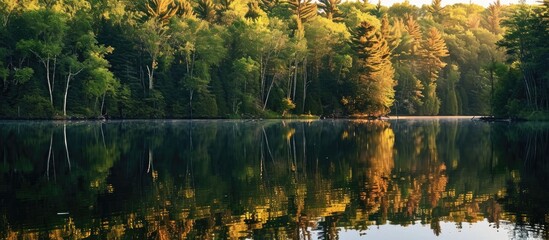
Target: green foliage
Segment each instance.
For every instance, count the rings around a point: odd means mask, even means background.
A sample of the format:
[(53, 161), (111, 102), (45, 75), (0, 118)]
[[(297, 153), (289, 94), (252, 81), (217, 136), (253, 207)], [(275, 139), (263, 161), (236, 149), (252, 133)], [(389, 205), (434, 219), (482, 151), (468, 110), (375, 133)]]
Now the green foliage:
[(419, 13), (419, 9), (417, 6), (411, 5), (409, 1), (405, 1), (401, 3), (396, 3), (391, 6), (388, 11), (389, 16), (400, 18), (405, 18), (408, 16), (412, 17), (416, 17)]
[(211, 22), (215, 21), (217, 16), (216, 13), (216, 8), (214, 2), (211, 0), (200, 0), (195, 10), (196, 13), (198, 17), (206, 21)]
[(399, 82), (395, 88), (396, 94), (395, 93), (396, 105), (397, 111), (401, 113), (412, 114), (417, 114), (418, 110), (423, 104), (423, 91), (424, 87), (420, 80), (414, 75), (409, 65), (395, 65), (395, 78)]
[[(48, 117), (63, 112), (69, 116), (89, 116), (106, 115), (117, 118), (170, 117), (179, 118), (200, 117), (241, 117), (271, 116), (274, 112), (334, 116), (358, 113), (382, 115), (395, 110), (401, 114), (447, 115), (522, 114), (530, 111), (543, 112), (549, 107), (547, 60), (548, 16), (547, 3), (538, 6), (520, 5), (507, 6), (495, 1), (486, 9), (474, 4), (458, 4), (442, 6), (441, 0), (419, 8), (406, 1), (389, 7), (362, 2), (291, 0), (212, 1), (166, 0), (112, 1), (73, 0), (69, 1), (0, 1), (0, 117)], [(45, 110), (31, 107), (27, 102), (41, 106), (49, 96), (50, 106)], [(289, 108), (285, 101), (290, 101), (295, 107)]]
[(340, 11), (338, 6), (341, 2), (341, 0), (319, 0), (318, 7), (322, 13), (326, 18), (335, 22), (339, 22), (343, 20), (342, 16), (342, 12)]
[(486, 29), (493, 33), (497, 35), (501, 33), (501, 27), (500, 25), (502, 17), (501, 15), (502, 7), (500, 0), (496, 0), (495, 2), (490, 4), (488, 8), (486, 10), (486, 15), (485, 19)]
[(175, 16), (179, 9), (180, 5), (172, 0), (146, 0), (143, 4), (143, 12), (146, 14), (148, 18), (153, 18), (158, 20), (162, 22), (167, 22), (171, 17)]
[(497, 43), (500, 47), (505, 47), (509, 62), (513, 63), (512, 66), (521, 70), (523, 75), (524, 85), (526, 92), (524, 100), (527, 104), (527, 107), (534, 111), (545, 110), (549, 108), (549, 89), (547, 84), (549, 77), (549, 70), (546, 66), (545, 63), (549, 56), (549, 43), (545, 40), (549, 35), (549, 31), (547, 28), (548, 21), (545, 17), (547, 6), (537, 7), (521, 5), (516, 13), (504, 22), (507, 29), (503, 39)]
[(317, 5), (310, 0), (288, 0), (288, 4), (290, 5), (290, 9), (294, 15), (295, 20), (297, 27), (297, 33), (298, 39), (302, 37), (304, 33), (303, 23), (307, 22), (313, 18), (317, 15)]
[(442, 68), (446, 66), (446, 63), (442, 60), (449, 55), (449, 53), (445, 43), (439, 31), (433, 27), (427, 33), (426, 39), (422, 43), (420, 55), (422, 58), (421, 65), (422, 63), (422, 75), (424, 90), (423, 88), (424, 103), (420, 109), (420, 114), (425, 115), (438, 115), (440, 107), (440, 100), (437, 95), (437, 84), (436, 82), (439, 77), (439, 73)]
[(250, 19), (255, 20), (261, 16), (261, 10), (257, 1), (251, 1), (246, 5), (248, 6), (248, 10), (245, 15), (246, 18)]
[(54, 114), (54, 110), (47, 99), (41, 96), (33, 95), (26, 95), (28, 96), (23, 96), (18, 105), (17, 111), (19, 115), (11, 117), (25, 118), (29, 118), (48, 119), (52, 118)]
[(175, 2), (178, 6), (178, 15), (183, 18), (187, 18), (194, 17), (195, 15), (194, 9), (192, 5), (189, 1), (190, 0), (176, 0)]
[(33, 69), (28, 67), (24, 67), (24, 68), (15, 70), (14, 79), (14, 84), (16, 85), (20, 84), (24, 84), (28, 82), (33, 76), (34, 75), (34, 71)]
[(437, 84), (439, 95), (441, 99), (441, 104), (440, 111), (441, 115), (459, 115), (458, 106), (457, 92), (455, 88), (458, 83), (461, 76), (457, 64), (448, 66), (444, 77), (440, 79), (438, 84)]
[(363, 22), (367, 22), (377, 28), (380, 28), (381, 24), (379, 19), (378, 19), (374, 16), (366, 12), (364, 12), (354, 7), (353, 7), (347, 12), (345, 12), (345, 23), (349, 28), (353, 28), (357, 27)]
[(259, 112), (258, 111), (259, 102), (255, 102), (254, 96), (257, 96), (259, 88), (256, 80), (259, 76), (259, 63), (249, 57), (239, 59), (233, 63), (232, 70), (232, 75), (229, 81), (228, 85), (231, 86), (227, 91), (228, 100), (227, 101), (230, 105), (233, 114), (246, 114)]
[(357, 61), (358, 66), (356, 88), (356, 92), (353, 98), (351, 108), (356, 113), (363, 113), (376, 116), (386, 115), (393, 103), (394, 99), (394, 70), (390, 61), (390, 50), (387, 42), (376, 28), (367, 22), (364, 22), (353, 32), (352, 41), (353, 48), (356, 52), (358, 60)]

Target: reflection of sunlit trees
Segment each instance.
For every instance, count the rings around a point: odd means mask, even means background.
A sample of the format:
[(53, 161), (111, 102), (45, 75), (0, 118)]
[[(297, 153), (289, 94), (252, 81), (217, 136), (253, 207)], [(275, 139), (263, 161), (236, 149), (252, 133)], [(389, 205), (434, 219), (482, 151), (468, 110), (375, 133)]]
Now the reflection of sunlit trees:
[[(487, 207), (478, 207), (488, 201), (494, 201), (498, 197), (493, 197), (493, 193), (499, 191), (503, 185), (501, 180), (505, 178), (505, 171), (500, 173), (492, 171), (489, 157), (486, 153), (490, 145), (485, 145), (487, 133), (489, 126), (474, 125), (470, 128), (461, 128), (458, 121), (424, 120), (426, 121), (410, 121), (396, 126), (396, 146), (397, 152), (395, 156), (396, 166), (390, 186), (390, 191), (388, 195), (395, 204), (389, 208), (389, 219), (394, 223), (406, 225), (418, 220), (425, 224), (430, 224), (435, 235), (441, 233), (440, 225), (438, 221), (448, 219), (458, 222), (457, 226), (461, 226), (461, 222), (467, 222), (472, 223), (484, 220), (487, 215)], [(471, 176), (478, 176), (478, 183), (470, 184)], [(479, 141), (470, 141), (477, 138)]]
[[(483, 173), (485, 166), (498, 167), (484, 162), (475, 166), (465, 166), (462, 150), (450, 148), (466, 139), (473, 139), (484, 132), (464, 130), (448, 123), (425, 124), (421, 122), (389, 123), (380, 121), (335, 123), (331, 121), (304, 122), (296, 121), (237, 121), (221, 124), (204, 121), (192, 121), (157, 126), (117, 124), (66, 126), (72, 170), (68, 168), (62, 125), (55, 127), (52, 147), (55, 154), (57, 183), (45, 177), (45, 164), (52, 131), (36, 131), (37, 137), (23, 144), (12, 131), (0, 131), (0, 149), (7, 149), (7, 168), (2, 164), (0, 187), (9, 186), (19, 178), (33, 184), (13, 195), (44, 197), (57, 210), (73, 204), (64, 202), (67, 196), (74, 196), (72, 201), (80, 204), (69, 208), (70, 216), (42, 218), (36, 221), (51, 221), (53, 230), (33, 232), (20, 228), (20, 222), (33, 222), (16, 217), (1, 206), (0, 237), (37, 238), (82, 236), (92, 238), (111, 238), (204, 239), (223, 238), (286, 239), (311, 237), (310, 232), (313, 228), (326, 238), (334, 239), (342, 227), (363, 230), (372, 225), (388, 223), (406, 225), (419, 221), (432, 229), (435, 235), (441, 234), (440, 221), (456, 221), (458, 226), (487, 219), (497, 227), (502, 219), (509, 220), (503, 208), (524, 209), (516, 204), (528, 194), (545, 191), (542, 185), (536, 185), (522, 171), (512, 171), (513, 180), (504, 192), (500, 186), (501, 172), (490, 172), (496, 181), (478, 179), (462, 173), (465, 167), (474, 173)], [(7, 139), (26, 146), (37, 143), (41, 153), (23, 153), (9, 144)], [(28, 166), (15, 173), (12, 158), (25, 160)], [(542, 211), (527, 221), (545, 219), (546, 212)], [(37, 173), (39, 180), (34, 183), (33, 173)], [(528, 162), (534, 166), (544, 166), (538, 162)], [(103, 219), (103, 213), (115, 214)], [(512, 216), (511, 221), (521, 220)]]
[(483, 204), (485, 209), (484, 212), (486, 212), (486, 217), (489, 223), (495, 223), (495, 227), (499, 229), (500, 225), (500, 221), (502, 220), (502, 213), (503, 213), (501, 205), (500, 205), (495, 199), (491, 198)]
[[(547, 125), (525, 123), (514, 127), (505, 131), (501, 130), (508, 126), (500, 126), (495, 133), (499, 135), (494, 145), (497, 147), (496, 156), (503, 161), (509, 162), (509, 164), (515, 166), (517, 170), (511, 171), (505, 189), (505, 193), (498, 201), (505, 212), (510, 212), (509, 217), (514, 219), (516, 226), (513, 232), (513, 237), (518, 239), (523, 238), (536, 238), (549, 239), (549, 187), (547, 183), (549, 172), (549, 163), (546, 158), (549, 154), (549, 129)], [(487, 209), (496, 212), (498, 211), (498, 207), (496, 206)], [(502, 137), (503, 133), (506, 137)]]
[[(407, 185), (398, 184), (406, 192), (405, 209), (405, 223), (409, 219), (415, 219), (416, 215), (420, 214), (422, 219), (428, 220), (431, 216), (425, 216), (425, 212), (432, 212), (433, 208), (437, 207), (438, 203), (446, 189), (448, 181), (445, 163), (440, 160), (440, 156), (437, 150), (437, 137), (440, 131), (440, 127), (438, 122), (433, 122), (429, 124), (424, 124), (420, 122), (413, 122), (403, 126), (399, 126), (400, 130), (405, 135), (398, 137), (397, 148), (399, 151), (397, 156), (400, 172), (396, 174), (408, 178)], [(428, 204), (424, 206), (421, 199), (426, 198)], [(438, 223), (432, 223), (435, 228)], [(432, 221), (438, 221), (436, 217)]]
[[(39, 212), (51, 212), (55, 209), (60, 209), (64, 212), (74, 212), (81, 216), (90, 215), (97, 207), (97, 195), (113, 191), (106, 182), (109, 170), (118, 160), (118, 148), (104, 139), (106, 138), (102, 133), (101, 124), (57, 123), (44, 123), (44, 125), (38, 123), (39, 128), (32, 124), (24, 124), (17, 127), (17, 134), (12, 135), (14, 142), (8, 145), (15, 146), (20, 150), (13, 149), (7, 152), (14, 155), (10, 156), (10, 165), (15, 164), (10, 168), (15, 170), (12, 176), (1, 180), (10, 188), (4, 188), (9, 192), (14, 191), (14, 202), (22, 201), (22, 206), (29, 203), (40, 202), (41, 208), (28, 209), (32, 212), (19, 212), (19, 216), (32, 216)], [(62, 219), (52, 215), (40, 215), (40, 217), (35, 217), (33, 221), (42, 221), (62, 226)], [(77, 222), (84, 231), (93, 225), (88, 222)], [(15, 187), (19, 182), (25, 182), (24, 187)], [(4, 128), (0, 132), (9, 134), (11, 131)], [(3, 166), (9, 166), (6, 161)], [(1, 135), (0, 139), (6, 139)]]
[(394, 133), (387, 122), (379, 121), (371, 121), (367, 122), (357, 122), (351, 125), (355, 129), (351, 129), (354, 140), (357, 145), (358, 155), (356, 160), (360, 165), (364, 180), (360, 195), (360, 199), (364, 207), (364, 211), (368, 215), (378, 212), (386, 196), (389, 185), (389, 181), (394, 164), (393, 152), (394, 142)]
[(413, 179), (412, 178), (411, 187), (409, 190), (409, 195), (406, 204), (406, 215), (409, 217), (415, 217), (414, 215), (419, 209), (419, 205), (421, 198), (421, 192), (420, 181)]
[(438, 202), (442, 196), (442, 193), (446, 190), (446, 186), (448, 182), (447, 176), (445, 175), (446, 167), (444, 163), (435, 163), (432, 167), (432, 171), (428, 173), (427, 191), (429, 198), (429, 202), (432, 208), (433, 207), (437, 206)]

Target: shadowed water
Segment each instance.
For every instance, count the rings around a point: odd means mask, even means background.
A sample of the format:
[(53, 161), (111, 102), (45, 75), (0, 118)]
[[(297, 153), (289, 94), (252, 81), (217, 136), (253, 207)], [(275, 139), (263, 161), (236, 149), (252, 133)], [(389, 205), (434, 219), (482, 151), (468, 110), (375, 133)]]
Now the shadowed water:
[(242, 238), (265, 239), (462, 239), (548, 238), (549, 204), (549, 125), (537, 123), (491, 124), (463, 119), (407, 119), (386, 121), (122, 121), (69, 123), (57, 122), (0, 122), (0, 239), (55, 239), (59, 238), (126, 239), (144, 238), (157, 239), (235, 239)]

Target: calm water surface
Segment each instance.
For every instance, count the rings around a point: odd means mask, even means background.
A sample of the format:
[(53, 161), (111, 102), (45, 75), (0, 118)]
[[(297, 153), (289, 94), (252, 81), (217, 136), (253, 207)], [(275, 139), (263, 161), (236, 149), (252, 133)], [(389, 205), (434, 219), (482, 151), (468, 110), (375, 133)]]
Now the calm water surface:
[(87, 122), (77, 123), (47, 122), (0, 122), (0, 239), (240, 239), (545, 239), (549, 238), (549, 125), (539, 123), (491, 124), (462, 119), (409, 119), (385, 121), (139, 121)]

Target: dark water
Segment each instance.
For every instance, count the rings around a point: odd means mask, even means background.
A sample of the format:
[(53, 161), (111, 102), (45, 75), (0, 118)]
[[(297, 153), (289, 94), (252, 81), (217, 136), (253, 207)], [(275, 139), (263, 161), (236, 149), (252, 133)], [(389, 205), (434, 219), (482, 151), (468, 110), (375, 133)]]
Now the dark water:
[(423, 120), (384, 121), (346, 121), (142, 121), (65, 123), (59, 122), (0, 122), (0, 239), (179, 239), (236, 239), (241, 238), (270, 239), (498, 239), (549, 238), (549, 125), (537, 123), (505, 124), (490, 124), (465, 120)]

